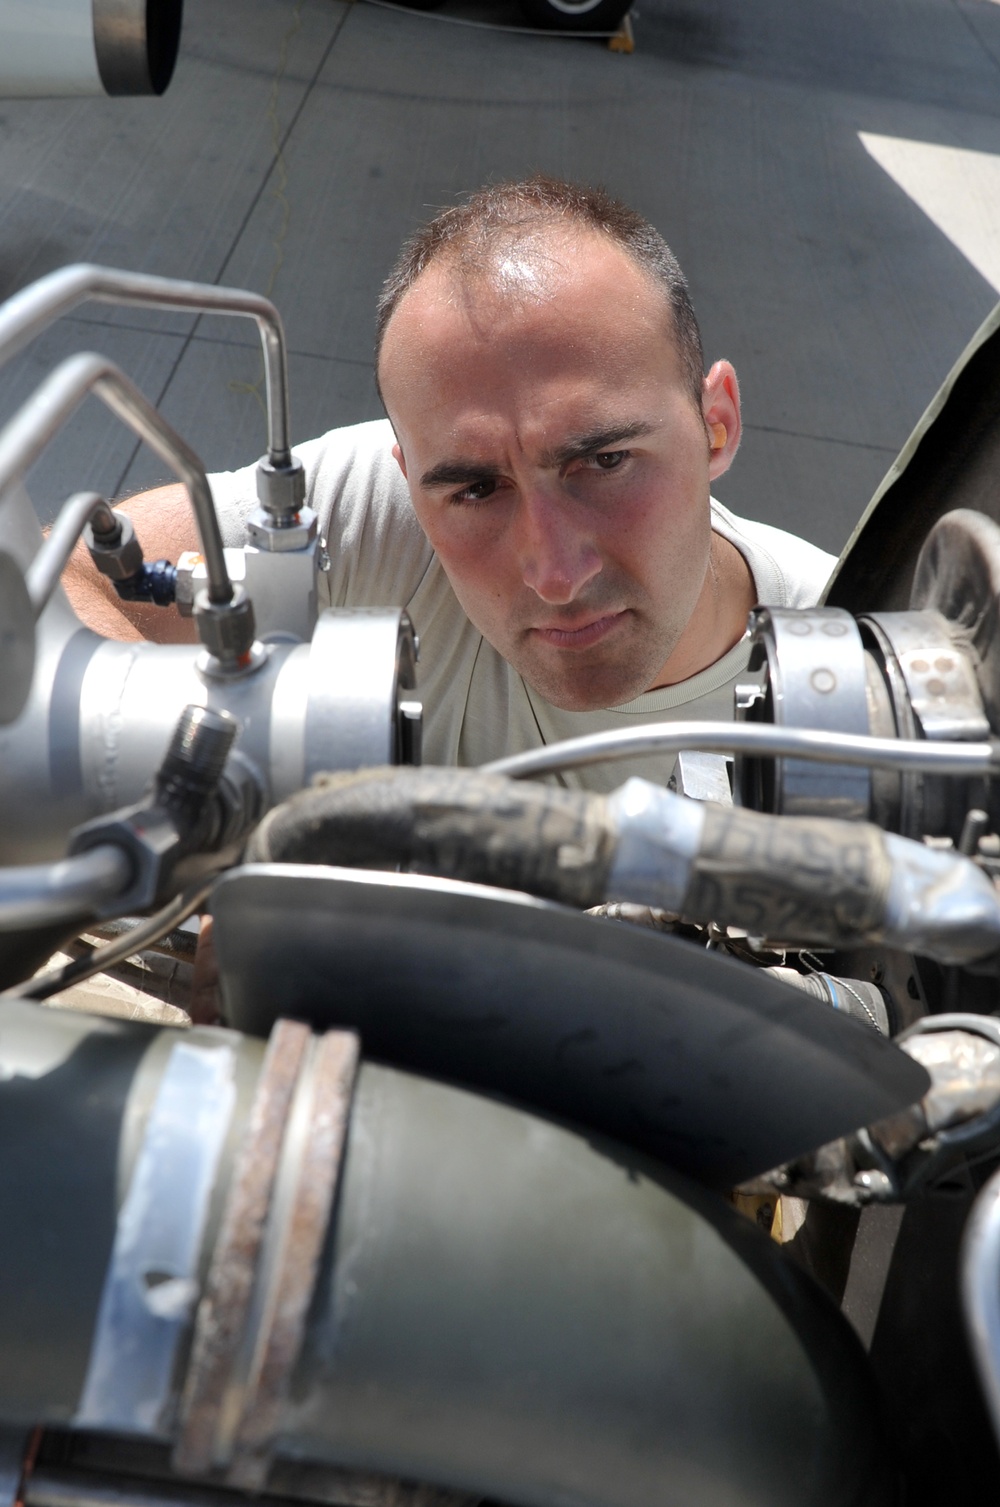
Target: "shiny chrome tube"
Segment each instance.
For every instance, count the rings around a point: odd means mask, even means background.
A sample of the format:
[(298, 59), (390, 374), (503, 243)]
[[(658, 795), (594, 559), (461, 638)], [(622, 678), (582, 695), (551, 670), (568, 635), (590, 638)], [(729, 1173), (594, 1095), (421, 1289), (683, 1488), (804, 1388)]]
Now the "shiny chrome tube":
[(168, 465), (190, 492), (208, 577), (208, 593), (211, 603), (222, 605), (232, 601), (233, 593), (211, 491), (202, 462), (114, 362), (93, 353), (83, 353), (66, 359), (45, 379), (0, 433), (0, 497), (13, 481), (20, 479), (55, 434), (91, 391)]
[(51, 863), (0, 868), (0, 933), (72, 922), (95, 914), (103, 904), (123, 892), (131, 879), (132, 865), (123, 848), (107, 843), (83, 854)]
[(177, 58), (182, 21), (183, 0), (0, 0), (0, 34), (4, 38), (0, 59), (0, 98), (161, 95), (169, 84)]
[(976, 1201), (963, 1238), (961, 1262), (961, 1292), (970, 1344), (996, 1437), (1000, 1442), (1000, 1172), (996, 1172), (985, 1185)]
[(268, 416), (268, 456), (272, 466), (286, 467), (290, 460), (289, 417), (286, 344), (280, 314), (268, 299), (249, 291), (220, 288), (211, 284), (161, 277), (79, 263), (55, 271), (12, 296), (0, 309), (0, 363), (10, 360), (52, 323), (86, 301), (242, 316), (254, 319), (259, 330), (265, 366)]
[(57, 585), (87, 522), (102, 508), (108, 516), (109, 525), (114, 519), (108, 503), (96, 492), (73, 493), (64, 503), (48, 536), (26, 573), (26, 583), (36, 618), (41, 614)]
[(676, 721), (590, 734), (482, 765), (483, 771), (523, 779), (645, 754), (696, 751), (775, 757), (788, 756), (815, 761), (903, 771), (972, 776), (992, 775), (1000, 771), (1000, 744), (989, 742), (961, 743), (935, 743), (919, 740), (902, 740), (755, 724), (708, 721)]

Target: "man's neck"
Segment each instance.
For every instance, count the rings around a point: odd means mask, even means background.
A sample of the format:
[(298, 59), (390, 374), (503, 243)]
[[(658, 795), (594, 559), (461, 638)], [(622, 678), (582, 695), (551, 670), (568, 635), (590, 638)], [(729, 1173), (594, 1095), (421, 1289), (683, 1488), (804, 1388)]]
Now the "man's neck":
[(697, 603), (680, 640), (649, 690), (678, 684), (712, 665), (738, 643), (746, 630), (748, 614), (756, 602), (756, 588), (748, 563), (736, 547), (713, 530), (705, 581)]

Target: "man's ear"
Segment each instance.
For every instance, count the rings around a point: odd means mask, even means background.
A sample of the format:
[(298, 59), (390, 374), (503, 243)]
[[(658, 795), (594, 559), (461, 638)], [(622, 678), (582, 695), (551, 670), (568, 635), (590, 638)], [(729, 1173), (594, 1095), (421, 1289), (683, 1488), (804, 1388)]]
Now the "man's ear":
[(401, 447), (397, 441), (392, 448), (392, 453), (405, 479), (407, 476), (406, 460)]
[(722, 360), (714, 363), (703, 382), (702, 408), (710, 445), (709, 477), (714, 481), (728, 470), (739, 446), (741, 435), (741, 412), (738, 382), (734, 368), (730, 362)]

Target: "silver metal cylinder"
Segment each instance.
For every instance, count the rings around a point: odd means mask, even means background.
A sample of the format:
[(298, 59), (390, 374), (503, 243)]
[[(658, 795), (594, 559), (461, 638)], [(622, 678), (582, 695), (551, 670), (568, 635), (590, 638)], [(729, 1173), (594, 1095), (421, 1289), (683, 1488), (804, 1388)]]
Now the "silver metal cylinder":
[(95, 95), (161, 95), (170, 82), (179, 49), (183, 0), (29, 0), (0, 0), (0, 34), (4, 41), (0, 57), (0, 97), (65, 97)]
[[(138, 801), (162, 761), (184, 706), (202, 706), (234, 718), (238, 728), (234, 753), (249, 766), (262, 792), (262, 810), (301, 789), (315, 772), (407, 761), (406, 736), (414, 675), (413, 632), (405, 613), (393, 610), (357, 614), (332, 609), (321, 616), (312, 643), (263, 645), (250, 671), (240, 675), (218, 675), (198, 646), (108, 641), (80, 625), (61, 587), (56, 587), (36, 626), (36, 665), (30, 695), (19, 718), (0, 730), (0, 864), (35, 863), (62, 857), (69, 832), (80, 823)], [(0, 524), (17, 566), (27, 571), (41, 546), (41, 531), (26, 493), (15, 485), (0, 509)]]

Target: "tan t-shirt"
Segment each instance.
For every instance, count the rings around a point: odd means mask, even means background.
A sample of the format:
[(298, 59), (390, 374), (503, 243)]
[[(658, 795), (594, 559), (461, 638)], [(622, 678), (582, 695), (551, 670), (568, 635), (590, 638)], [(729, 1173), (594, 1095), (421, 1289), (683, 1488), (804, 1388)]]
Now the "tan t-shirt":
[[(676, 685), (652, 691), (616, 707), (587, 713), (560, 710), (542, 699), (482, 636), (466, 616), (415, 517), (404, 480), (391, 453), (393, 434), (385, 420), (335, 430), (295, 448), (306, 469), (308, 504), (315, 509), (328, 542), (332, 569), (324, 579), (328, 596), (319, 606), (405, 606), (420, 637), (419, 692), (424, 704), (424, 763), (472, 765), (586, 733), (677, 719), (729, 720), (733, 715), (733, 686), (746, 667), (748, 650), (745, 639), (707, 669)], [(768, 605), (795, 607), (815, 604), (835, 563), (834, 557), (782, 530), (738, 518), (712, 500), (712, 527), (741, 551), (753, 575), (758, 601)], [(210, 477), (226, 544), (242, 545), (244, 519), (257, 504), (255, 467)], [(633, 773), (665, 783), (675, 763), (671, 755), (596, 766), (565, 779), (599, 792), (614, 789)]]

